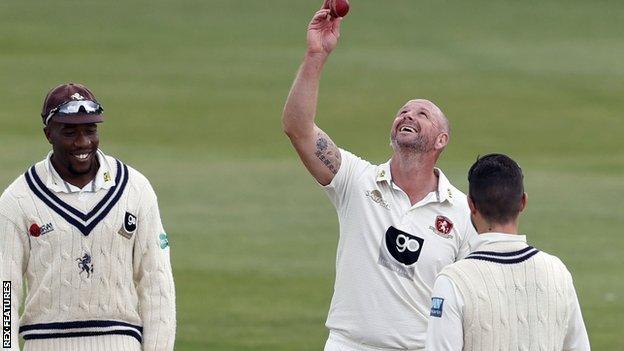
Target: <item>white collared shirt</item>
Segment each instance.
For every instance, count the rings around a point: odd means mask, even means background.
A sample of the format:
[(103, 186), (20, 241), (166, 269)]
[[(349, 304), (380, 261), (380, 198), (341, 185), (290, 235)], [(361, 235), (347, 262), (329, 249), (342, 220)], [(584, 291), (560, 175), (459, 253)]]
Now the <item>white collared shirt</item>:
[(91, 197), (89, 193), (93, 194), (100, 190), (107, 190), (115, 185), (115, 180), (111, 171), (111, 168), (103, 152), (98, 149), (96, 155), (99, 164), (99, 168), (93, 180), (87, 184), (82, 189), (65, 181), (62, 178), (54, 167), (51, 161), (53, 151), (49, 152), (44, 162), (47, 173), (46, 186), (51, 190), (57, 193), (64, 193), (68, 194), (75, 193), (80, 193), (80, 197), (85, 200)]
[[(438, 309), (440, 316), (430, 317), (427, 334), (427, 351), (453, 351), (462, 350), (464, 344), (463, 321), (465, 303), (455, 283), (447, 276), (441, 275), (436, 279), (432, 294), (432, 299), (441, 299), (443, 306)], [(563, 350), (590, 350), (589, 342), (578, 299), (574, 290), (574, 295), (570, 305), (571, 313), (563, 346)], [(482, 233), (470, 241), (471, 252), (480, 251), (499, 243), (516, 243), (526, 247), (526, 236), (522, 235), (499, 233)]]
[(341, 149), (342, 162), (339, 170), (329, 185), (324, 187), (338, 214), (340, 227), (340, 233), (336, 263), (336, 277), (331, 305), (326, 325), (332, 334), (337, 334), (357, 344), (385, 349), (415, 350), (424, 348), (431, 293), (436, 275), (444, 267), (467, 255), (469, 251), (468, 241), (475, 233), (470, 221), (466, 196), (450, 184), (442, 172), (437, 168), (438, 187), (413, 206), (407, 194), (393, 182), (389, 162), (377, 166)]

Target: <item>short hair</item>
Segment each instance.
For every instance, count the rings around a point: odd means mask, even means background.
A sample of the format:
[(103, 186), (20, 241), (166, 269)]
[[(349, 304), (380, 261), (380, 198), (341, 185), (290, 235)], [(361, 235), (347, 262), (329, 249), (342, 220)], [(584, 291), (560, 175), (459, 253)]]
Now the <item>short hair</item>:
[(503, 154), (488, 154), (477, 159), (470, 169), (468, 174), (469, 190), (469, 195), (477, 209), (485, 219), (493, 223), (502, 224), (508, 223), (516, 218), (521, 210), (521, 200), (524, 193), (523, 176), (522, 170), (518, 164), (511, 158)]

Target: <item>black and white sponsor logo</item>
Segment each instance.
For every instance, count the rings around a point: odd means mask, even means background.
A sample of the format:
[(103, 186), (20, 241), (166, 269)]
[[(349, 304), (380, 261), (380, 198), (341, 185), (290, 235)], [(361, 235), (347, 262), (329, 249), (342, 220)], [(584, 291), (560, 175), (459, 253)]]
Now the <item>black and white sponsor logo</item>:
[(126, 212), (124, 218), (124, 222), (121, 229), (120, 229), (118, 233), (128, 239), (130, 239), (136, 230), (137, 228), (137, 217), (132, 214), (128, 212)]
[(3, 348), (11, 348), (11, 341), (12, 337), (11, 332), (11, 295), (11, 281), (3, 281), (3, 315), (2, 342)]
[(137, 217), (128, 212), (125, 213), (124, 222), (124, 228), (126, 231), (131, 233), (135, 231), (137, 226)]
[(40, 235), (43, 235), (51, 232), (54, 231), (54, 227), (52, 223), (51, 222), (41, 226), (40, 233)]
[(424, 239), (408, 233), (391, 226), (385, 233), (380, 250), (380, 254), (378, 262), (381, 265), (408, 279), (413, 279), (415, 272), (413, 265), (418, 261), (424, 244)]

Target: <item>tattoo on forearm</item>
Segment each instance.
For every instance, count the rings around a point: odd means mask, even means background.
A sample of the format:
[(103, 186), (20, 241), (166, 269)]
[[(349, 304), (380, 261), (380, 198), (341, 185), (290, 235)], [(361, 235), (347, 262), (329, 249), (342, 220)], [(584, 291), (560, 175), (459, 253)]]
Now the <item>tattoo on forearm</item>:
[(331, 141), (327, 135), (319, 131), (316, 143), (316, 150), (315, 154), (319, 160), (321, 160), (326, 167), (334, 174), (337, 174), (341, 161), (341, 156), (339, 151), (335, 144)]

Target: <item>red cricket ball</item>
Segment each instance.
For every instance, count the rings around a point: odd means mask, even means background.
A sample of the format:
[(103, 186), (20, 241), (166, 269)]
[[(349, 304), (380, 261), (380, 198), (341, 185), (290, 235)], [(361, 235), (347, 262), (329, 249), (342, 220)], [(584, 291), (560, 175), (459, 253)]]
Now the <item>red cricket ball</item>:
[(31, 225), (29, 229), (29, 232), (31, 236), (36, 237), (40, 236), (41, 230), (41, 228), (35, 223)]
[(349, 10), (349, 4), (348, 0), (325, 0), (324, 7), (330, 9), (330, 15), (333, 17), (342, 17), (346, 16)]

